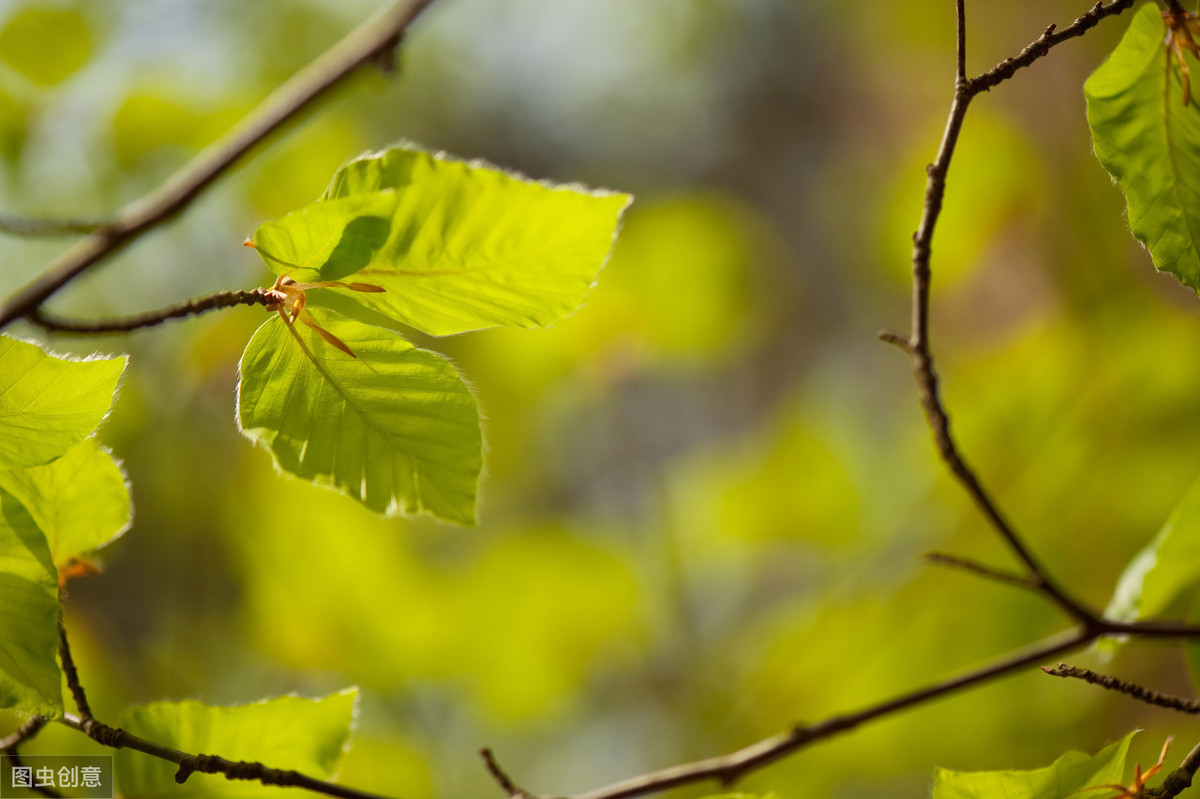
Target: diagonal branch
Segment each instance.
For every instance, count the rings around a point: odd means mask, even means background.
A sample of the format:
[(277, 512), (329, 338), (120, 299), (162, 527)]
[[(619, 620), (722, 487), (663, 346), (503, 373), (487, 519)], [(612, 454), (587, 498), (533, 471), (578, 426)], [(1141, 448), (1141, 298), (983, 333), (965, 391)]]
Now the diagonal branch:
[(28, 315), (29, 321), (51, 332), (74, 334), (97, 334), (125, 332), (158, 325), (168, 320), (196, 315), (212, 310), (234, 307), (240, 305), (266, 305), (269, 301), (261, 287), (248, 291), (225, 291), (190, 300), (157, 310), (123, 318), (89, 321), (83, 321), (67, 319), (44, 312), (38, 309)]
[(0, 233), (17, 236), (34, 237), (55, 237), (79, 235), (91, 233), (103, 226), (101, 222), (70, 219), (38, 219), (22, 218), (5, 215), (0, 215)]
[(432, 0), (401, 0), (363, 23), (273, 92), (234, 128), (187, 163), (158, 188), (121, 209), (111, 223), (95, 231), (64, 252), (44, 272), (0, 305), (0, 330), (21, 317), (34, 313), (47, 298), (89, 269), (119, 251), (147, 231), (175, 217), (249, 151), (364, 65), (378, 63), (393, 50), (406, 28)]
[(1042, 667), (1042, 671), (1051, 676), (1078, 679), (1104, 689), (1124, 694), (1138, 701), (1192, 715), (1200, 715), (1200, 702), (1154, 691), (1137, 684), (1108, 675), (1103, 675), (1085, 668), (1071, 666), (1060, 662), (1056, 667)]

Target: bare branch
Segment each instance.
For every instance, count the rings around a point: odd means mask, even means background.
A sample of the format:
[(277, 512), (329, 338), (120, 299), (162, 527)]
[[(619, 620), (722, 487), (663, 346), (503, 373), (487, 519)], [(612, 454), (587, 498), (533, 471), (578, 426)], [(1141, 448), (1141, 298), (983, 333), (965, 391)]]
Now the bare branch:
[(485, 747), (480, 750), (480, 754), (484, 761), (486, 769), (511, 799), (535, 799), (537, 798), (517, 786), (508, 775), (500, 766), (490, 748)]
[(60, 612), (58, 620), (59, 648), (59, 655), (64, 676), (78, 711), (84, 718), (91, 719), (92, 713), (84, 689), (80, 681), (70, 648), (64, 622)]
[(17, 754), (18, 747), (26, 741), (32, 739), (49, 721), (49, 717), (39, 716), (33, 716), (13, 733), (0, 741), (0, 752), (10, 757)]
[(122, 208), (111, 222), (67, 250), (40, 275), (0, 305), (0, 329), (17, 319), (32, 314), (46, 299), (81, 274), (117, 252), (150, 229), (180, 214), (189, 204), (255, 146), (331, 90), (362, 65), (375, 63), (395, 46), (404, 30), (432, 0), (402, 0), (369, 19), (283, 84), (227, 134), (192, 159), (154, 191)]
[[(1058, 32), (1051, 26), (1019, 54), (976, 79), (968, 79), (965, 74), (965, 12), (963, 0), (956, 0), (957, 20), (957, 66), (954, 95), (936, 158), (928, 168), (924, 207), (917, 231), (913, 238), (912, 332), (905, 347), (910, 355), (921, 404), (940, 456), (983, 515), (1025, 567), (1035, 587), (1086, 627), (1095, 629), (1099, 622), (1097, 614), (1082, 605), (1058, 586), (999, 508), (960, 451), (951, 432), (950, 418), (940, 397), (939, 383), (929, 337), (932, 273), (930, 266), (933, 234), (941, 213), (949, 170), (970, 102), (975, 96), (1008, 78), (1021, 67), (1032, 63), (1063, 41), (1082, 34), (1105, 17), (1119, 13), (1132, 5), (1132, 0), (1115, 0), (1107, 6), (1099, 3), (1069, 26)], [(900, 339), (893, 334), (884, 339), (897, 344)]]
[(923, 554), (923, 559), (928, 563), (959, 569), (990, 580), (1030, 590), (1040, 591), (1040, 585), (1033, 579), (1028, 576), (1015, 574), (990, 567), (967, 559), (941, 552), (931, 552)]
[(1122, 13), (1134, 4), (1134, 0), (1114, 0), (1107, 5), (1099, 2), (1070, 25), (1060, 30), (1053, 23), (1035, 40), (1028, 45), (1017, 55), (1003, 61), (987, 72), (968, 81), (967, 88), (971, 95), (987, 91), (1013, 76), (1019, 69), (1029, 66), (1048, 53), (1050, 49), (1068, 39), (1080, 36), (1093, 27), (1106, 17)]
[(158, 310), (124, 318), (89, 321), (72, 320), (35, 310), (27, 317), (29, 321), (48, 331), (73, 334), (99, 334), (125, 332), (158, 325), (168, 320), (196, 315), (212, 310), (235, 307), (239, 305), (265, 305), (268, 301), (261, 287), (248, 291), (220, 292), (187, 301)]
[(1145, 799), (1172, 799), (1184, 790), (1191, 786), (1194, 775), (1200, 767), (1200, 744), (1197, 744), (1185, 758), (1180, 768), (1168, 774), (1161, 785), (1157, 788), (1147, 789), (1144, 793)]
[(1042, 671), (1052, 676), (1077, 679), (1102, 688), (1124, 694), (1138, 701), (1188, 714), (1200, 714), (1200, 702), (1152, 691), (1140, 685), (1111, 676), (1100, 674), (1085, 668), (1076, 667), (1060, 662), (1057, 667), (1042, 667)]
[(180, 767), (174, 778), (181, 784), (193, 773), (223, 774), (228, 779), (257, 781), (267, 785), (301, 788), (313, 792), (348, 799), (384, 799), (378, 795), (319, 780), (292, 770), (274, 769), (257, 762), (231, 761), (215, 755), (189, 754), (142, 738), (120, 729), (109, 727), (91, 718), (85, 718), (67, 713), (60, 722), (82, 732), (102, 745), (114, 748), (129, 748), (176, 764)]
[(28, 237), (54, 237), (90, 234), (104, 225), (100, 222), (66, 219), (37, 219), (21, 218), (5, 215), (0, 215), (0, 233)]

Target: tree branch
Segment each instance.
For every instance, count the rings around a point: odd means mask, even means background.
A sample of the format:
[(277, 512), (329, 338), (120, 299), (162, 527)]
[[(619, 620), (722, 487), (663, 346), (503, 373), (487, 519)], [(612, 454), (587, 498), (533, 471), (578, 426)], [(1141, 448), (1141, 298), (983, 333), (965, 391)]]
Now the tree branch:
[(0, 330), (16, 319), (34, 313), (44, 301), (75, 278), (118, 251), (150, 229), (180, 214), (189, 204), (255, 146), (332, 89), (363, 64), (377, 63), (395, 46), (404, 30), (432, 0), (401, 0), (365, 22), (283, 84), (228, 133), (192, 159), (154, 191), (120, 209), (112, 223), (98, 229), (66, 251), (40, 275), (0, 305)]
[(35, 219), (21, 218), (5, 215), (0, 215), (0, 233), (29, 237), (53, 237), (78, 235), (91, 233), (104, 225), (100, 222), (66, 219)]
[(955, 568), (994, 581), (1017, 587), (1036, 591), (1040, 591), (1040, 586), (1028, 576), (1015, 574), (990, 567), (967, 559), (941, 552), (931, 552), (923, 554), (923, 559), (928, 563)]
[[(937, 155), (928, 168), (923, 213), (913, 240), (912, 332), (907, 336), (891, 331), (881, 332), (880, 338), (905, 350), (910, 356), (922, 406), (940, 456), (980, 510), (1024, 566), (1028, 576), (1022, 577), (971, 564), (980, 573), (1037, 590), (1077, 620), (1078, 628), (987, 667), (922, 688), (859, 711), (781, 733), (731, 753), (648, 773), (574, 797), (578, 799), (624, 799), (663, 791), (679, 786), (714, 780), (727, 787), (747, 774), (817, 741), (824, 740), (880, 718), (998, 678), (1050, 656), (1084, 646), (1107, 634), (1138, 634), (1150, 637), (1200, 637), (1200, 627), (1191, 625), (1110, 622), (1079, 604), (1057, 586), (998, 508), (959, 451), (950, 431), (950, 418), (941, 400), (929, 335), (932, 239), (942, 208), (948, 172), (971, 100), (1046, 54), (1054, 46), (1095, 26), (1100, 20), (1129, 8), (1133, 0), (1115, 0), (1107, 5), (1099, 3), (1068, 27), (1056, 33), (1053, 25), (1017, 55), (973, 80), (966, 75), (965, 0), (956, 0), (956, 62), (955, 91)], [(490, 771), (510, 797), (527, 797), (498, 766), (494, 768)]]
[(80, 715), (65, 714), (60, 722), (83, 733), (96, 742), (112, 748), (129, 748), (179, 765), (175, 780), (182, 785), (192, 773), (224, 774), (227, 779), (257, 781), (265, 785), (302, 788), (314, 792), (347, 799), (385, 799), (379, 796), (317, 779), (296, 771), (271, 768), (260, 762), (232, 761), (216, 755), (186, 753), (142, 738), (120, 729), (107, 726), (93, 717), (72, 657), (64, 624), (59, 619), (60, 655), (64, 674)]
[(94, 719), (66, 714), (60, 722), (81, 732), (102, 745), (114, 748), (129, 748), (179, 765), (175, 781), (183, 784), (192, 773), (223, 774), (227, 779), (257, 781), (267, 785), (302, 788), (312, 792), (348, 799), (385, 799), (377, 795), (316, 779), (293, 770), (274, 769), (257, 762), (233, 761), (214, 755), (186, 753), (142, 738), (121, 729), (109, 727)]
[(1071, 666), (1060, 662), (1056, 667), (1042, 667), (1042, 671), (1052, 676), (1077, 679), (1102, 688), (1124, 694), (1138, 701), (1188, 714), (1200, 714), (1200, 702), (1152, 691), (1140, 685), (1111, 676), (1100, 674), (1085, 668)]
[(1105, 17), (1119, 13), (1132, 5), (1132, 0), (1115, 0), (1107, 5), (1099, 3), (1069, 26), (1056, 33), (1053, 25), (1017, 55), (975, 79), (968, 78), (965, 71), (966, 32), (964, 0), (956, 0), (956, 42), (957, 64), (954, 95), (935, 161), (928, 167), (923, 213), (913, 239), (912, 260), (913, 268), (912, 331), (906, 341), (892, 331), (880, 334), (884, 340), (901, 346), (909, 353), (922, 407), (940, 457), (986, 519), (1024, 566), (1034, 586), (1084, 626), (1095, 629), (1099, 622), (1097, 614), (1083, 606), (1058, 586), (999, 508), (959, 449), (952, 434), (949, 415), (940, 397), (939, 383), (929, 333), (932, 276), (931, 261), (933, 235), (942, 210), (948, 173), (970, 102), (974, 97), (1009, 78), (1021, 67), (1029, 65), (1046, 54), (1052, 47), (1068, 39), (1081, 35)]
[(123, 318), (91, 321), (68, 320), (36, 309), (28, 315), (29, 321), (51, 332), (74, 334), (97, 334), (125, 332), (158, 325), (168, 320), (196, 315), (212, 310), (234, 307), (241, 305), (266, 305), (268, 300), (262, 287), (247, 291), (220, 292), (187, 301), (158, 310)]
[(1194, 775), (1200, 767), (1200, 744), (1196, 745), (1186, 757), (1179, 768), (1167, 775), (1162, 784), (1157, 788), (1147, 789), (1144, 793), (1146, 799), (1172, 799), (1184, 790), (1191, 786)]

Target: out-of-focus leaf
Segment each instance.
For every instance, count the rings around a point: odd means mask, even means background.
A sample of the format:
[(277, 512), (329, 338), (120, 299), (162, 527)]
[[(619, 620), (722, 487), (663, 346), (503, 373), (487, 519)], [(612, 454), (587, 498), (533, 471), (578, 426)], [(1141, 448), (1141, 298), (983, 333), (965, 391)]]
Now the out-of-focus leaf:
[(42, 86), (51, 86), (62, 82), (75, 73), (87, 60), (92, 50), (92, 35), (87, 23), (77, 12), (64, 8), (49, 8), (30, 5), (9, 18), (0, 32), (0, 60), (22, 74), (33, 83)]
[[(295, 770), (320, 780), (332, 777), (352, 730), (357, 689), (350, 689), (319, 699), (284, 696), (248, 705), (229, 707), (209, 706), (197, 701), (159, 702), (132, 708), (123, 714), (120, 726), (131, 733), (191, 754), (217, 754), (229, 760), (259, 761), (272, 768)], [(116, 773), (122, 795), (130, 799), (141, 797), (194, 796), (256, 797), (281, 795), (279, 788), (252, 781), (230, 780), (218, 775), (194, 774), (181, 786), (174, 779), (177, 768), (174, 764), (124, 748), (116, 753)]]
[(1139, 10), (1117, 48), (1085, 83), (1088, 116), (1095, 154), (1115, 179), (1126, 196), (1128, 221), (1133, 234), (1147, 246), (1157, 269), (1173, 273), (1185, 284), (1200, 291), (1200, 108), (1195, 101), (1185, 108), (1178, 66), (1172, 64), (1164, 81), (1164, 22), (1156, 4), (1146, 4)]
[(426, 512), (458, 523), (473, 524), (478, 477), (482, 466), (482, 438), (475, 400), (453, 366), (439, 355), (414, 347), (395, 333), (325, 312), (319, 316), (319, 324), (355, 351), (356, 359), (335, 348), (312, 329), (297, 322), (293, 332), (276, 316), (257, 330), (242, 357), (238, 412), (243, 434), (270, 449), (277, 465), (284, 471), (339, 490), (380, 514)]
[(413, 150), (393, 149), (353, 159), (339, 170), (316, 206), (339, 199), (394, 193), (397, 205), (390, 223), (370, 216), (344, 225), (345, 233), (331, 250), (310, 241), (303, 212), (267, 224), (254, 236), (259, 252), (272, 270), (305, 283), (351, 277), (384, 287), (386, 292), (349, 297), (358, 306), (437, 336), (496, 326), (536, 327), (551, 324), (579, 306), (609, 254), (621, 213), (631, 200), (628, 195), (534, 182), (480, 164), (460, 162)]
[(0, 468), (45, 464), (58, 457), (91, 434), (109, 412), (126, 361), (124, 357), (78, 361), (65, 360), (48, 355), (35, 345), (0, 336)]
[(59, 608), (57, 578), (46, 539), (24, 507), (10, 495), (0, 489), (0, 708), (13, 709), (28, 713), (56, 717), (62, 714), (61, 676), (57, 661), (58, 639), (57, 629)]
[(1128, 749), (1136, 730), (1091, 756), (1078, 752), (1069, 752), (1060, 757), (1050, 767), (1027, 771), (960, 772), (936, 768), (931, 799), (1063, 799), (1089, 787), (1122, 783)]
[(0, 470), (0, 488), (9, 492), (22, 503), (46, 537), (55, 566), (61, 571), (72, 559), (81, 557), (103, 546), (122, 534), (130, 526), (131, 504), (128, 488), (120, 468), (107, 451), (91, 438), (74, 447), (61, 457), (45, 465), (14, 470)]

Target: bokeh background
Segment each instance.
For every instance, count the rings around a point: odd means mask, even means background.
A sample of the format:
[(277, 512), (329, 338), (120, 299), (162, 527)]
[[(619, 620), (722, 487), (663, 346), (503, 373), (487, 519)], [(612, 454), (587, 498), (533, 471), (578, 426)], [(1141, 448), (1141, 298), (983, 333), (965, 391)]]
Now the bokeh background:
[[(135, 527), (103, 553), (105, 574), (72, 583), (66, 617), (97, 716), (115, 721), (126, 705), (168, 697), (231, 705), (291, 691), (311, 696), (361, 686), (357, 731), (340, 772), (347, 785), (411, 799), (500, 795), (481, 767), (476, 748), (488, 743), (523, 786), (546, 795), (581, 792), (643, 771), (734, 749), (802, 721), (818, 721), (979, 665), (1065, 626), (1053, 608), (1021, 592), (922, 564), (921, 552), (943, 549), (1007, 566), (1009, 557), (935, 459), (904, 354), (875, 340), (880, 327), (907, 330), (910, 239), (953, 87), (953, 2), (938, 0), (853, 4), (823, 0), (438, 0), (411, 31), (393, 77), (364, 73), (208, 192), (187, 213), (53, 299), (52, 311), (90, 317), (141, 311), (198, 295), (271, 282), (259, 259), (240, 243), (260, 223), (314, 200), (342, 160), (402, 139), (542, 177), (636, 193), (615, 253), (583, 309), (549, 330), (493, 330), (419, 343), (451, 356), (474, 386), (486, 419), (487, 460), (479, 527), (465, 530), (423, 519), (378, 520), (347, 499), (276, 474), (267, 454), (238, 435), (233, 414), (238, 359), (263, 310), (238, 308), (126, 336), (74, 339), (13, 327), (61, 352), (130, 352), (123, 392), (101, 438), (125, 464), (136, 507)], [(1090, 152), (1081, 85), (1128, 24), (1126, 13), (977, 100), (968, 118), (935, 245), (935, 349), (960, 443), (1017, 526), (1066, 586), (1101, 607), (1127, 560), (1151, 537), (1200, 472), (1200, 302), (1154, 268), (1124, 227), (1122, 199)], [(228, 0), (0, 3), (0, 210), (16, 215), (100, 218), (151, 188), (377, 6), (362, 0), (245, 3)], [(741, 787), (792, 797), (924, 796), (933, 769), (1037, 768), (1071, 747), (1091, 751), (1141, 725), (1133, 757), (1151, 763), (1168, 732), (1188, 750), (1200, 724), (1031, 671), (830, 740), (756, 774)], [(1079, 0), (969, 4), (969, 71), (979, 72), (1091, 5)], [(1191, 694), (1183, 659), (1173, 648), (1140, 646), (1102, 667), (1162, 689)], [(0, 237), (0, 281), (7, 293), (34, 276), (66, 243)], [(90, 745), (68, 730), (49, 730), (27, 753), (83, 753)]]

